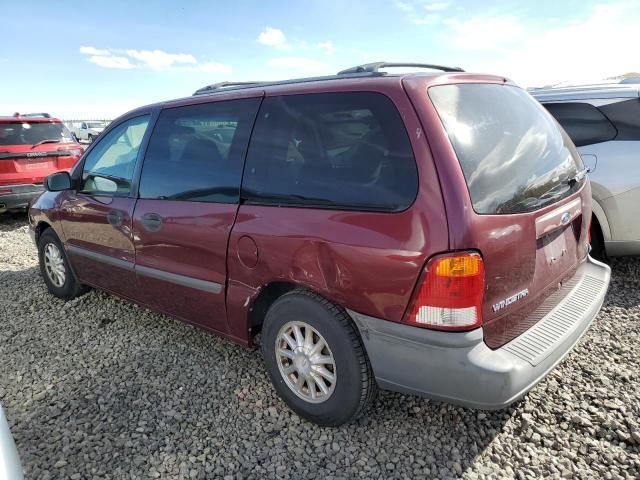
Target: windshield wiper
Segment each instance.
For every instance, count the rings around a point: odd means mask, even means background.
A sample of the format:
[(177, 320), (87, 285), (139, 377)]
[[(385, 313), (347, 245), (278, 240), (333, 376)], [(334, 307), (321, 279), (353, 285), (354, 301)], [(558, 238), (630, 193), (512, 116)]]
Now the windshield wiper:
[(587, 167), (582, 170), (578, 172), (572, 177), (568, 179), (566, 183), (572, 188), (575, 184), (583, 180), (585, 176), (589, 173), (590, 173), (591, 169)]
[(45, 139), (33, 145), (31, 148), (32, 149), (40, 145), (48, 143), (59, 143), (62, 141), (59, 139)]

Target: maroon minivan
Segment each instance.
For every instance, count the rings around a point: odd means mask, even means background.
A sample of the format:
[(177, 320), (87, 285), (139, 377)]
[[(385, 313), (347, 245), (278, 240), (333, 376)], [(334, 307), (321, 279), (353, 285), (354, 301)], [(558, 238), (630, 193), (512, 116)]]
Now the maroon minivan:
[(572, 349), (601, 308), (609, 284), (610, 268), (589, 257), (588, 233), (592, 199), (586, 170), (571, 141), (548, 113), (530, 95), (503, 77), (469, 74), (454, 68), (414, 64), (441, 72), (392, 75), (381, 70), (398, 64), (377, 63), (355, 67), (333, 76), (270, 83), (218, 84), (203, 88), (190, 97), (139, 108), (112, 122), (72, 171), (48, 176), (45, 192), (30, 206), (30, 221), (46, 286), (53, 295), (69, 300), (93, 286), (215, 332), (248, 347), (260, 342), (268, 374), (279, 394), (296, 413), (318, 424), (337, 425), (362, 415), (379, 387), (483, 409), (499, 409), (522, 397)]

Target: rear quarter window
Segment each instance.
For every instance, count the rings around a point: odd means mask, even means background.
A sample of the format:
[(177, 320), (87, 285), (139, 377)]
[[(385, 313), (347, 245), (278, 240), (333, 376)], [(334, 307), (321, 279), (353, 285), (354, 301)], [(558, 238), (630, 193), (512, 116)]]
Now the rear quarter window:
[(640, 99), (636, 98), (604, 105), (599, 107), (602, 112), (614, 125), (618, 132), (615, 140), (631, 140), (636, 141), (640, 140)]
[(583, 166), (574, 146), (569, 138), (539, 103), (523, 90), (515, 86), (496, 84), (452, 84), (430, 87), (428, 93), (446, 130), (461, 166), (469, 191), (474, 210), (481, 214), (501, 214), (529, 212), (566, 197), (575, 191), (582, 183), (571, 181)]
[(565, 130), (573, 142), (577, 146), (584, 146), (607, 141), (614, 139), (617, 134), (617, 130), (608, 118), (596, 107), (588, 103), (574, 102), (561, 103), (546, 103), (544, 106)]
[(418, 174), (410, 142), (401, 117), (390, 99), (380, 93), (366, 92), (326, 93), (270, 97), (265, 99), (260, 109), (249, 148), (243, 181), (243, 197), (253, 203), (380, 211), (400, 211), (406, 209), (416, 197), (418, 186)]

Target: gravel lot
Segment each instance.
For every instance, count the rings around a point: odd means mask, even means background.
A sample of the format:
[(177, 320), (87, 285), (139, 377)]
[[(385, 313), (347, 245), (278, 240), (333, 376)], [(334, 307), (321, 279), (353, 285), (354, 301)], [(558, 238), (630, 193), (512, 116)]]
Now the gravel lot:
[(640, 328), (640, 258), (614, 261), (614, 275), (607, 302), (593, 327), (573, 353), (522, 401), (502, 412), (478, 412), (393, 393), (382, 393), (367, 416), (355, 424), (336, 429), (321, 428), (300, 420), (278, 399), (268, 381), (258, 352), (251, 352), (179, 322), (96, 291), (66, 304), (48, 295), (37, 269), (36, 250), (29, 240), (25, 217), (0, 216), (0, 393), (28, 478), (149, 478), (424, 478), (640, 478), (640, 370), (637, 356)]

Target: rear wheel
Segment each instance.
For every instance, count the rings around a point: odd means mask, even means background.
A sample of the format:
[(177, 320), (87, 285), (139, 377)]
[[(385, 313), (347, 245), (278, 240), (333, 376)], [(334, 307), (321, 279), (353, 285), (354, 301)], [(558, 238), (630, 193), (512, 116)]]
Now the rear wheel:
[(280, 297), (267, 312), (262, 331), (262, 349), (267, 371), (276, 390), (289, 407), (301, 416), (317, 424), (335, 426), (354, 420), (364, 413), (374, 397), (377, 387), (367, 356), (355, 326), (346, 312), (322, 297), (306, 290), (295, 290)]
[(70, 300), (84, 293), (88, 288), (80, 283), (71, 268), (61, 243), (54, 231), (49, 228), (42, 233), (38, 242), (38, 248), (40, 267), (41, 273), (47, 286), (49, 292), (59, 298), (66, 300)]
[(94, 136), (92, 134), (88, 134), (88, 142), (89, 144), (93, 143), (94, 139)]

